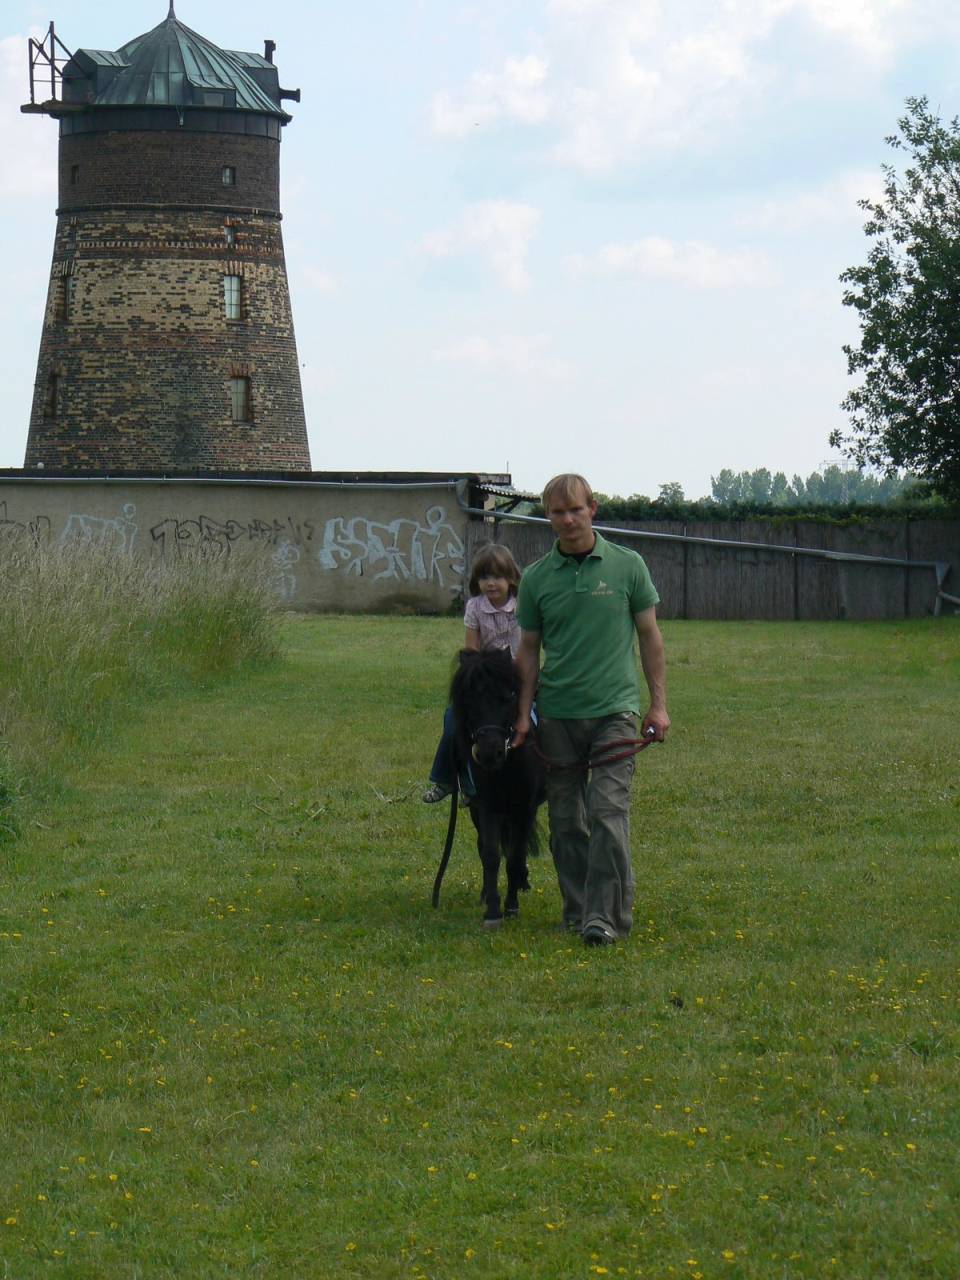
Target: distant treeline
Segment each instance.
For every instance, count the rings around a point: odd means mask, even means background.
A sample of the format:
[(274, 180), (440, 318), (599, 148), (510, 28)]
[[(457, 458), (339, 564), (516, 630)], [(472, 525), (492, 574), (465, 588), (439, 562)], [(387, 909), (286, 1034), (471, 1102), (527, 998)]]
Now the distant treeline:
[(817, 518), (833, 520), (873, 516), (947, 516), (960, 514), (916, 477), (908, 474), (878, 475), (831, 465), (804, 478), (796, 474), (789, 480), (783, 471), (772, 473), (766, 468), (736, 473), (726, 468), (711, 479), (712, 495), (695, 500), (688, 499), (679, 483), (662, 484), (655, 499), (640, 493), (625, 497), (597, 494), (598, 519), (610, 521), (651, 519), (700, 520), (763, 518)]

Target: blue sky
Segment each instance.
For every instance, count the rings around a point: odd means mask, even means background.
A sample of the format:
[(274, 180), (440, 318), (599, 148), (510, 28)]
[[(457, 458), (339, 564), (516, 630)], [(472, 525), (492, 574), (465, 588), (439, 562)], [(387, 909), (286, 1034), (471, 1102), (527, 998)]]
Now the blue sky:
[[(179, 20), (225, 47), (262, 51), (264, 38), (276, 40), (281, 82), (304, 95), (284, 136), (281, 166), (284, 232), (314, 468), (511, 471), (518, 486), (535, 489), (558, 470), (581, 470), (605, 493), (656, 495), (661, 484), (679, 481), (689, 497), (700, 497), (721, 467), (808, 473), (832, 456), (827, 441), (848, 383), (841, 346), (857, 334), (836, 277), (867, 252), (857, 197), (878, 193), (885, 145), (908, 95), (926, 95), (946, 118), (960, 112), (960, 8), (943, 0), (371, 0), (350, 5), (289, 0), (275, 9), (244, 1), (177, 0)], [(50, 9), (8, 0), (0, 17), (0, 95), (5, 153), (0, 182), (6, 285), (0, 304), (1, 466), (21, 466), (54, 229), (56, 125), (17, 110), (27, 98), (26, 36), (45, 32), (51, 13), (66, 47), (116, 48), (165, 18), (168, 0), (60, 0)]]

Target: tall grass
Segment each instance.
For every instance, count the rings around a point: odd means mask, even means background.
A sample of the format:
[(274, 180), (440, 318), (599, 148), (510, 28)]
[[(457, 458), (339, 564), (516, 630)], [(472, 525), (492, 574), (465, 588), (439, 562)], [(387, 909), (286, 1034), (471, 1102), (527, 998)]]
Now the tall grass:
[(268, 659), (278, 651), (271, 597), (258, 568), (238, 557), (227, 562), (179, 561), (171, 565), (146, 562), (80, 545), (58, 549), (5, 546), (0, 554), (0, 826), (0, 838), (14, 830), (16, 805), (26, 778), (42, 777), (63, 753), (102, 736), (135, 705), (177, 686), (221, 676), (252, 662)]

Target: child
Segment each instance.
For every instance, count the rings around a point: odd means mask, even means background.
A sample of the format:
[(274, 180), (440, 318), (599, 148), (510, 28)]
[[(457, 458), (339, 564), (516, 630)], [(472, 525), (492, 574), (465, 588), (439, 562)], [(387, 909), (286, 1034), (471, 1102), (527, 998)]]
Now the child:
[[(521, 572), (509, 549), (502, 545), (488, 544), (479, 549), (473, 561), (469, 584), (470, 597), (467, 602), (464, 615), (465, 634), (464, 648), (471, 650), (508, 647), (515, 658), (521, 634), (515, 617), (516, 597)], [(435, 803), (445, 798), (455, 789), (456, 781), (453, 757), (453, 734), (452, 711), (450, 707), (445, 710), (443, 731), (430, 774), (431, 786), (422, 794), (424, 803)]]

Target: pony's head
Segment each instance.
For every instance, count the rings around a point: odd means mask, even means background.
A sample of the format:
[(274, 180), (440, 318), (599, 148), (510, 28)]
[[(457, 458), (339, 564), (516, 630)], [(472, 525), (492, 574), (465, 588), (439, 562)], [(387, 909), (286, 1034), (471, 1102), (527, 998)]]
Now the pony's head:
[(475, 651), (461, 650), (459, 664), (452, 681), (450, 698), (453, 709), (460, 755), (465, 758), (468, 754), (485, 770), (498, 770), (506, 762), (518, 707), (520, 679), (508, 649)]

